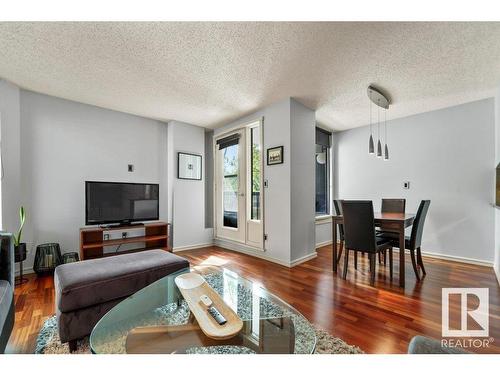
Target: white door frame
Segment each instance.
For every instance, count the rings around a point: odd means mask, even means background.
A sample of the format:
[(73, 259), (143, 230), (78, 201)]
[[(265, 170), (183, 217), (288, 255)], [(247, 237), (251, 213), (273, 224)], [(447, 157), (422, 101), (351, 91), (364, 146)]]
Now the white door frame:
[[(236, 241), (235, 242), (243, 243), (247, 246), (256, 250), (265, 251), (265, 242), (264, 238), (265, 228), (265, 208), (264, 167), (265, 163), (264, 140), (264, 118), (262, 117), (256, 119), (233, 127), (213, 138), (214, 188), (213, 198), (214, 204), (213, 220), (214, 224), (214, 235), (215, 239), (220, 239), (226, 241), (234, 241), (225, 237), (218, 232), (218, 220), (217, 203), (218, 199), (217, 182), (219, 178), (217, 164), (217, 141), (234, 133), (244, 131), (245, 135), (245, 153), (246, 157), (245, 164), (246, 173), (245, 184), (245, 237), (244, 241)], [(255, 242), (248, 242), (249, 219), (251, 204), (251, 189), (248, 188), (251, 181), (250, 177), (251, 175), (247, 146), (249, 142), (250, 129), (257, 126), (261, 127), (260, 128), (261, 162), (260, 201), (260, 210), (261, 236), (262, 240), (260, 244)], [(250, 194), (247, 193), (250, 189)]]

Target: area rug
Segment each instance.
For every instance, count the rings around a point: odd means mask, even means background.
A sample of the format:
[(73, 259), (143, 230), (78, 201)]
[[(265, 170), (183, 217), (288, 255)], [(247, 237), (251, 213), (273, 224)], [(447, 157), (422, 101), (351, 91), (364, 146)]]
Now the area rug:
[[(58, 333), (56, 316), (49, 318), (44, 322), (37, 339), (35, 354), (70, 354), (68, 343), (61, 343)], [(315, 332), (317, 339), (315, 354), (361, 354), (365, 353), (359, 347), (350, 345), (339, 338), (334, 337), (327, 332), (320, 328), (314, 327)], [(88, 337), (78, 341), (78, 349), (71, 354), (91, 354)]]

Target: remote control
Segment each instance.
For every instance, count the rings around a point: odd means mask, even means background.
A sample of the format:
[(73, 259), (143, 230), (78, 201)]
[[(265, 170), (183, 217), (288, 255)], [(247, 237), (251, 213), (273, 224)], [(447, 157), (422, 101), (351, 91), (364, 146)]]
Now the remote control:
[(224, 325), (227, 321), (221, 313), (213, 306), (211, 306), (207, 311), (215, 320), (219, 325)]
[(201, 295), (200, 298), (200, 300), (207, 308), (211, 306), (213, 302), (212, 301), (207, 295)]

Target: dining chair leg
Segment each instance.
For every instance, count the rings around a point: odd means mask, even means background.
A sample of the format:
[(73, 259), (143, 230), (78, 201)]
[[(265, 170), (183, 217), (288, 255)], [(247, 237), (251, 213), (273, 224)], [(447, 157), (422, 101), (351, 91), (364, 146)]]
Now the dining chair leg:
[(389, 259), (390, 275), (390, 279), (392, 282), (393, 276), (393, 247), (389, 248)]
[(422, 271), (423, 275), (426, 275), (425, 267), (424, 266), (422, 257), (421, 253), (421, 249), (419, 246), (417, 249), (417, 263), (419, 264)]
[(378, 255), (378, 261), (380, 265), (382, 261), (381, 260), (381, 252), (379, 252)]
[(337, 264), (340, 261), (343, 250), (344, 245), (344, 241), (340, 241), (340, 246), (337, 258)]
[(386, 248), (383, 253), (383, 262), (384, 266), (386, 266), (387, 252)]
[(417, 280), (420, 281), (420, 278), (416, 263), (415, 254), (415, 250), (411, 249), (410, 252), (412, 264)]
[(372, 253), (369, 254), (370, 262), (370, 285), (372, 285), (373, 286), (375, 282), (376, 264), (376, 254)]
[(346, 279), (348, 266), (349, 253), (349, 249), (345, 248), (344, 262), (343, 279)]
[(358, 253), (355, 249), (354, 252), (354, 266), (355, 270), (357, 270), (358, 258)]

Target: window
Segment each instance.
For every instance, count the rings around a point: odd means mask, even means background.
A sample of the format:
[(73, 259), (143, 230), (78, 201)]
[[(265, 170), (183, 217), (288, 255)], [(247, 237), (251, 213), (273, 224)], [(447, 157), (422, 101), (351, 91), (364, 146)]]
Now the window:
[(251, 220), (260, 220), (260, 183), (261, 175), (260, 177), (261, 163), (260, 136), (260, 127), (258, 126), (250, 129), (251, 135)]
[(331, 133), (319, 128), (316, 128), (316, 140), (315, 161), (316, 169), (315, 167), (316, 177), (316, 216), (329, 215), (330, 213), (330, 143)]
[(238, 193), (239, 189), (238, 166), (238, 144), (234, 144), (224, 148), (223, 171), (223, 199), (224, 221), (224, 226), (234, 228), (238, 228)]

